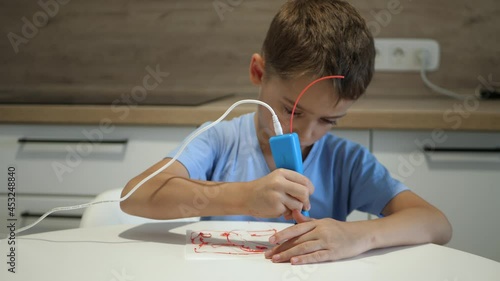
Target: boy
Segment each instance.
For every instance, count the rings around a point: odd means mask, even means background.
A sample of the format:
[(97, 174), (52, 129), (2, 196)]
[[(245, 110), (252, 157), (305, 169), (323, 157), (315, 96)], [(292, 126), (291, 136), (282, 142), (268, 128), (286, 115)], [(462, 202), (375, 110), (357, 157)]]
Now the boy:
[[(323, 80), (311, 87), (301, 99), (294, 116), (293, 129), (299, 136), (303, 157), (304, 175), (288, 170), (276, 169), (268, 143), (273, 134), (271, 114), (260, 106), (256, 112), (223, 122), (197, 137), (171, 166), (147, 182), (128, 199), (121, 203), (121, 209), (130, 214), (157, 219), (171, 219), (189, 216), (183, 207), (192, 205), (195, 195), (203, 192), (211, 194), (210, 203), (193, 215), (216, 220), (252, 220), (266, 218), (271, 221), (295, 220), (299, 223), (271, 236), (270, 242), (278, 245), (264, 254), (274, 262), (287, 262), (302, 264), (336, 260), (351, 257), (375, 248), (431, 242), (443, 244), (451, 239), (451, 227), (446, 217), (437, 209), (413, 193), (405, 186), (391, 177), (386, 169), (363, 147), (327, 133), (365, 91), (373, 75), (375, 54), (372, 37), (364, 21), (352, 6), (343, 1), (311, 0), (296, 0), (285, 3), (273, 20), (262, 48), (262, 54), (253, 54), (250, 65), (250, 80), (260, 88), (259, 99), (267, 103), (276, 111), (285, 132), (289, 131), (288, 122), (294, 102), (302, 89), (315, 79), (329, 75), (344, 75), (344, 79)], [(171, 158), (166, 158), (131, 180), (123, 190), (122, 196), (126, 194), (141, 180), (164, 165)], [(382, 216), (376, 220), (353, 222), (345, 222), (346, 216), (355, 209)], [(302, 216), (301, 209), (310, 210), (311, 218)]]

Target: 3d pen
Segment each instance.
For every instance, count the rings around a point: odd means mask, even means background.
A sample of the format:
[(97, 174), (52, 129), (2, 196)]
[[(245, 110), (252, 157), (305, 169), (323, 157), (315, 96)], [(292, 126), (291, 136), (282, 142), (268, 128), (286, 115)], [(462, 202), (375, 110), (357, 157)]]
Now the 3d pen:
[[(272, 154), (276, 167), (277, 168), (282, 168), (292, 170), (297, 172), (303, 174), (302, 156), (301, 151), (299, 139), (297, 133), (290, 133), (286, 134), (278, 135), (271, 137), (269, 141)], [(301, 210), (302, 215), (309, 217), (309, 212), (305, 210)]]

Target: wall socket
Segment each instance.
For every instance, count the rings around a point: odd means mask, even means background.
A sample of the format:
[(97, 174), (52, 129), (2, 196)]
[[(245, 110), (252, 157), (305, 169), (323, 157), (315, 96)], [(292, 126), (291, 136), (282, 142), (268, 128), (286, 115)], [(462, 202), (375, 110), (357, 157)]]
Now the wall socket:
[(433, 71), (437, 70), (439, 66), (440, 50), (438, 42), (431, 39), (414, 39), (392, 38), (376, 38), (375, 41), (376, 56), (375, 61), (375, 71), (400, 72), (405, 72), (420, 71), (422, 67), (421, 59), (419, 55), (422, 51), (426, 51), (429, 56), (427, 63), (426, 71)]

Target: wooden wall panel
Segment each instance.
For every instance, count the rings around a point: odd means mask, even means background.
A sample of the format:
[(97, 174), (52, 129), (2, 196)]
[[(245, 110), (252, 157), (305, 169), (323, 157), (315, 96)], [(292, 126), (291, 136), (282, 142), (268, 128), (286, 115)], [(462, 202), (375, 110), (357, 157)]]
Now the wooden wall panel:
[[(18, 0), (0, 2), (0, 31), (3, 36), (0, 40), (0, 91), (28, 91), (41, 94), (54, 91), (75, 94), (123, 93), (142, 83), (146, 66), (160, 65), (160, 69), (171, 75), (152, 92), (164, 94), (183, 92), (209, 93), (218, 92), (256, 93), (257, 89), (249, 82), (247, 69), (251, 54), (259, 50), (272, 17), (283, 1), (245, 0), (240, 1), (186, 0), (115, 0), (109, 1), (87, 0), (71, 0), (68, 4), (59, 7), (59, 12), (26, 44), (21, 44), (16, 55), (7, 37), (10, 31), (21, 35), (22, 17), (27, 17), (31, 21), (34, 14), (42, 10), (37, 1)], [(495, 0), (464, 1), (400, 0), (401, 12), (391, 16), (391, 20), (377, 31), (376, 37), (423, 38), (435, 38), (441, 45), (441, 65), (439, 70), (429, 75), (430, 79), (443, 86), (467, 94), (478, 85), (478, 77), (492, 75), (495, 80), (500, 81), (498, 69), (500, 62), (500, 21), (499, 17), (500, 3)], [(369, 90), (371, 96), (395, 95), (400, 96), (437, 96), (424, 87), (417, 73), (377, 73)], [(357, 7), (368, 22), (376, 22), (375, 14), (383, 13), (394, 0), (351, 0), (352, 4)], [(241, 3), (225, 14), (222, 21), (213, 6), (214, 2)]]
[[(498, 67), (500, 63), (500, 20), (497, 16), (500, 11), (500, 2), (493, 0), (466, 1), (462, 0), (453, 1), (449, 0), (441, 1), (421, 0), (417, 1), (405, 0), (400, 0), (401, 12), (396, 15), (392, 15), (392, 19), (385, 27), (381, 27), (377, 37), (417, 38), (432, 38), (439, 42), (441, 50), (440, 70), (429, 74), (429, 78), (434, 82), (442, 86), (464, 94), (472, 94), (480, 82), (478, 78), (492, 76), (494, 81), (500, 81), (500, 72)], [(421, 81), (418, 73), (405, 74), (397, 73), (377, 73), (370, 90), (377, 94), (385, 93), (403, 95), (407, 93), (433, 97), (438, 96), (426, 89)], [(382, 0), (365, 1), (357, 0), (351, 2), (359, 9), (367, 22), (376, 21), (374, 14), (387, 10), (387, 6), (390, 1)]]

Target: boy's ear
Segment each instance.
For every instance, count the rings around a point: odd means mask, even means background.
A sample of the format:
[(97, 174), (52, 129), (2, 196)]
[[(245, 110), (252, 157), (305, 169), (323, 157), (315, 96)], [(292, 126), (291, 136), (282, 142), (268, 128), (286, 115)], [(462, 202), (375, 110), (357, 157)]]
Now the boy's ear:
[(256, 85), (261, 85), (262, 83), (264, 72), (264, 60), (261, 55), (260, 55), (256, 53), (252, 55), (250, 65), (249, 73), (251, 82)]

